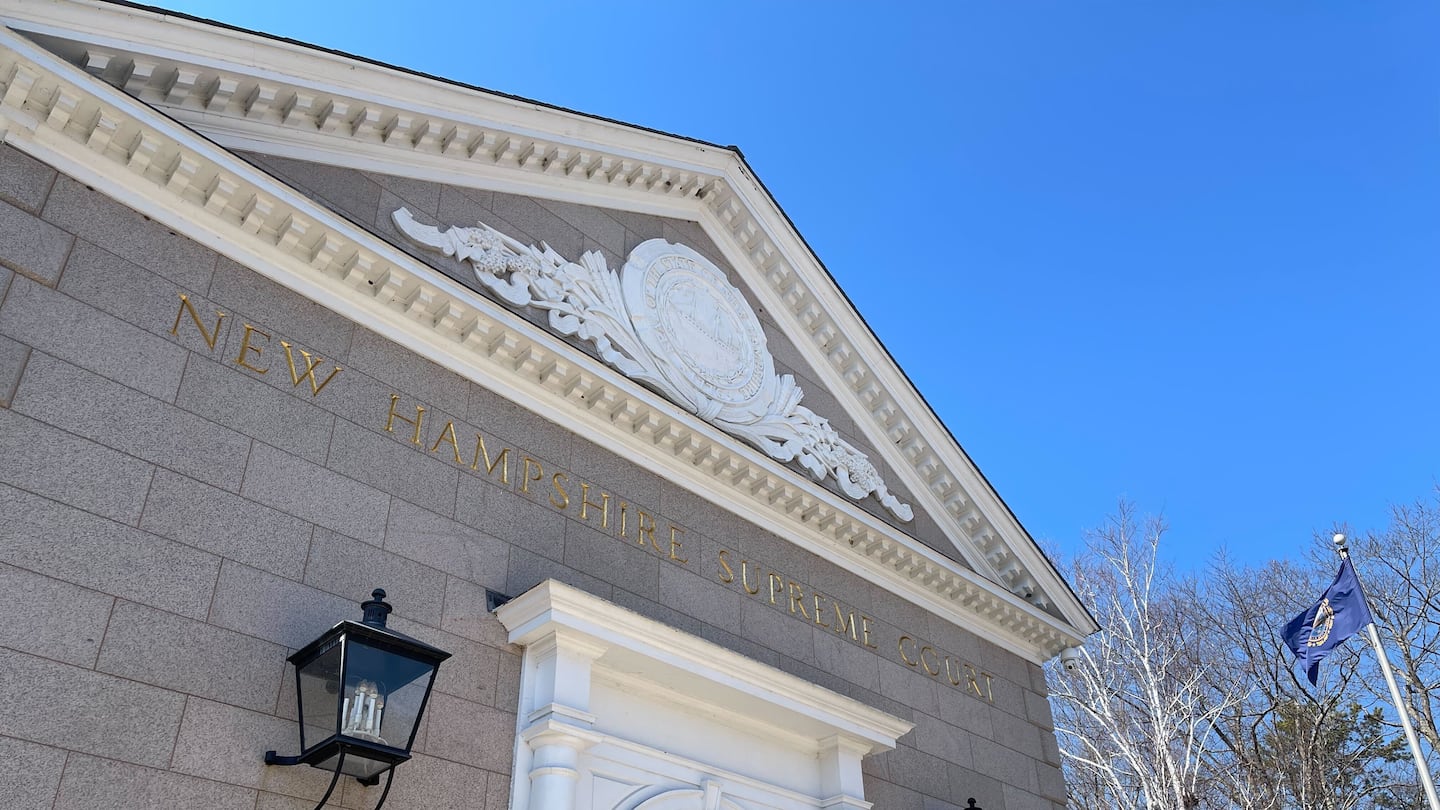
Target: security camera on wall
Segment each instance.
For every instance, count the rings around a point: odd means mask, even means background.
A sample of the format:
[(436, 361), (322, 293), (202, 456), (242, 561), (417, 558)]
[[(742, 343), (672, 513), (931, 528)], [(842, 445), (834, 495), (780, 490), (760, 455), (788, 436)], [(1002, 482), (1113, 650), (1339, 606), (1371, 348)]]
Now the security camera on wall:
[(1079, 647), (1067, 647), (1060, 653), (1061, 662), (1066, 671), (1076, 671), (1081, 663), (1081, 652)]

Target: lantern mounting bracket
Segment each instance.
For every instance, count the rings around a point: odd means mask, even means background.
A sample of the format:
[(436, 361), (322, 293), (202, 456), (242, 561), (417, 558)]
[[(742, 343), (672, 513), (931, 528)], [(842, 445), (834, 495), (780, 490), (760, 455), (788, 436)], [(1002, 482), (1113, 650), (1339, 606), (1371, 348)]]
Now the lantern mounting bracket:
[[(340, 778), (346, 752), (341, 750), (328, 788), (314, 810), (323, 810)], [(291, 766), (305, 763), (304, 756), (283, 756), (272, 750), (265, 752), (264, 761), (267, 765)], [(385, 786), (373, 810), (381, 810), (388, 796), (392, 783), (395, 768), (391, 767), (385, 771), (386, 777)], [(379, 783), (380, 773), (367, 777), (355, 777), (357, 782), (368, 787), (372, 787)]]

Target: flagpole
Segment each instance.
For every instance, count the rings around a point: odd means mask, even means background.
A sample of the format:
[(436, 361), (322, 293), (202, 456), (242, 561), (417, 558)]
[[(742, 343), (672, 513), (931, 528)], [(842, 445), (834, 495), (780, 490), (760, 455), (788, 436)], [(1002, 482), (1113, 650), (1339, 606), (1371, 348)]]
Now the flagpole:
[[(1425, 759), (1420, 748), (1418, 738), (1411, 722), (1408, 711), (1402, 702), (1402, 698), (1387, 655), (1377, 630), (1372, 611), (1372, 620), (1367, 626), (1367, 634), (1375, 651), (1388, 686), (1392, 699), (1397, 711), (1431, 810), (1440, 810), (1440, 802)], [(1337, 533), (1332, 537), (1342, 561), (1349, 558), (1348, 548), (1345, 543), (1345, 535)], [(1364, 591), (1362, 584), (1360, 590), (1368, 609), (1368, 597), (1363, 597)], [(1357, 571), (1355, 580), (1359, 582)]]

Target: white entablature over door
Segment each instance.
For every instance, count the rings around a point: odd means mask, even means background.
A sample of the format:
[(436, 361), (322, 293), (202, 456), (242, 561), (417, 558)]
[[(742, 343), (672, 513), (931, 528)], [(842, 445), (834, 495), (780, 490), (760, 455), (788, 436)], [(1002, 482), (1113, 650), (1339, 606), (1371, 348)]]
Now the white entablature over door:
[(542, 584), (496, 610), (513, 643), (524, 646), (511, 810), (867, 810), (860, 762), (867, 754), (890, 749), (913, 724), (553, 580)]

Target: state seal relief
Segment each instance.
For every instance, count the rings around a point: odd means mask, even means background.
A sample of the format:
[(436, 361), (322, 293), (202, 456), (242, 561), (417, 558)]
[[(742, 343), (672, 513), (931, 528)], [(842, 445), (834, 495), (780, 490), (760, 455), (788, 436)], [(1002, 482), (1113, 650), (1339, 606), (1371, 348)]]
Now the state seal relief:
[(763, 417), (778, 381), (761, 323), (740, 293), (713, 264), (688, 247), (651, 239), (635, 248), (622, 271), (622, 289), (637, 336), (654, 357), (668, 368), (670, 382), (687, 389), (686, 396), (700, 406), (695, 412), (709, 422), (745, 423)]
[(913, 508), (893, 495), (868, 457), (842, 438), (826, 419), (800, 404), (804, 394), (789, 374), (777, 375), (760, 321), (741, 293), (710, 260), (687, 246), (652, 238), (633, 249), (620, 273), (611, 270), (602, 254), (591, 250), (572, 263), (546, 245), (526, 245), (488, 226), (438, 228), (420, 223), (402, 206), (391, 215), (398, 229), (416, 244), (469, 263), (481, 287), (512, 307), (546, 310), (551, 330), (590, 344), (604, 363), (658, 392), (700, 418), (784, 463), (795, 461), (817, 481), (832, 479), (845, 495), (857, 501), (874, 495), (887, 510), (904, 522), (913, 519)]

